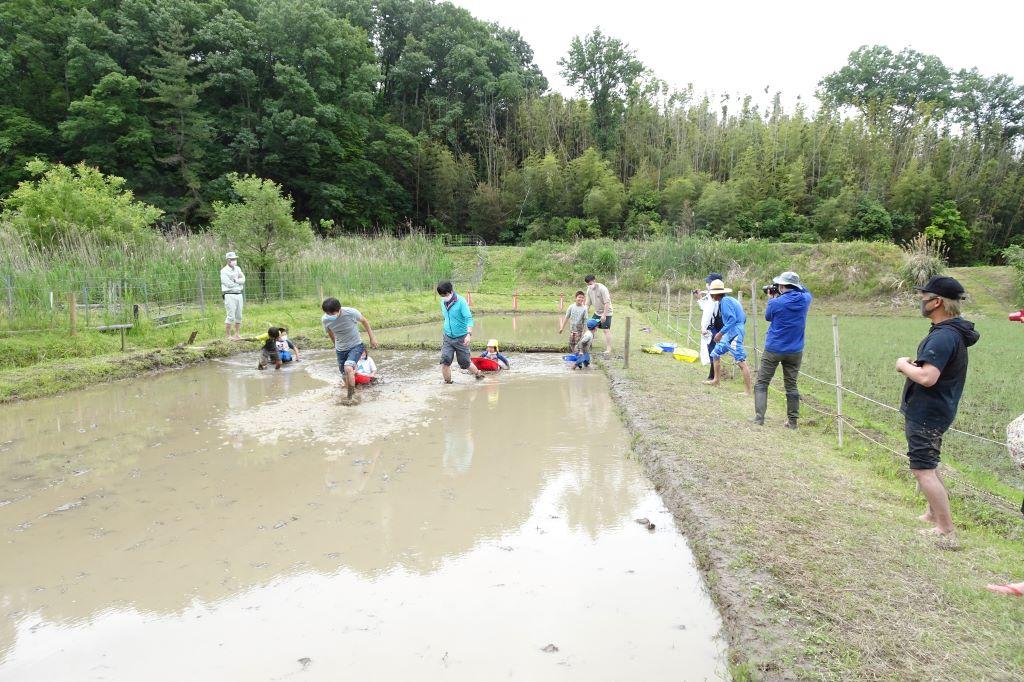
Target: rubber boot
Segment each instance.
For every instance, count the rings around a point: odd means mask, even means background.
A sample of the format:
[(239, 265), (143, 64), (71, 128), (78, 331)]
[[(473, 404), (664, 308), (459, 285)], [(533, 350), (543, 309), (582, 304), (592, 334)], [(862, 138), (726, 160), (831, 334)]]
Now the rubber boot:
[(767, 407), (767, 390), (761, 390), (755, 386), (754, 391), (754, 399), (755, 415), (753, 422), (758, 425), (764, 425), (764, 418)]
[(796, 429), (798, 420), (800, 399), (799, 394), (786, 394), (787, 408), (787, 420), (786, 427), (792, 429)]

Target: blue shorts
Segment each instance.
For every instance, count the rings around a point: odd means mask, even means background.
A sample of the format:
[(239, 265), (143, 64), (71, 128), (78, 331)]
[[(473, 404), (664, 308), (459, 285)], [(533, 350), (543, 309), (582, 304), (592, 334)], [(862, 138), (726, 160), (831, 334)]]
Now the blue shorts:
[[(722, 357), (727, 353), (731, 353), (737, 362), (744, 362), (747, 357), (743, 344), (745, 333), (741, 330), (738, 334), (731, 339), (724, 338), (716, 344), (710, 355), (712, 360), (718, 359)], [(735, 341), (735, 348), (731, 346), (731, 341)]]
[(339, 369), (343, 374), (346, 366), (350, 366), (354, 369), (365, 350), (365, 344), (361, 343), (346, 350), (336, 350), (336, 355)]

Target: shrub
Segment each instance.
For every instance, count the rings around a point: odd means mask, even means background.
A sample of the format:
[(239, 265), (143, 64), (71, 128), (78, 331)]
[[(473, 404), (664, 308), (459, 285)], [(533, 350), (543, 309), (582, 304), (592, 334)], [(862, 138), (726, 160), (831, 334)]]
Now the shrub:
[(1018, 294), (1018, 301), (1024, 301), (1024, 248), (1019, 245), (1013, 245), (1003, 250), (1002, 254), (1008, 265), (1014, 268), (1016, 275)]
[(920, 233), (913, 239), (901, 246), (904, 256), (904, 261), (901, 269), (902, 281), (908, 287), (918, 286), (927, 282), (929, 278), (944, 271), (947, 264), (947, 249), (941, 242), (930, 239), (926, 233)]
[(38, 246), (49, 248), (83, 237), (109, 246), (138, 242), (149, 236), (148, 228), (163, 214), (160, 209), (135, 200), (131, 191), (124, 189), (125, 179), (105, 175), (95, 168), (80, 164), (72, 168), (61, 164), (51, 165), (36, 159), (25, 167), (38, 179), (21, 182), (4, 203), (5, 209), (0, 217)]

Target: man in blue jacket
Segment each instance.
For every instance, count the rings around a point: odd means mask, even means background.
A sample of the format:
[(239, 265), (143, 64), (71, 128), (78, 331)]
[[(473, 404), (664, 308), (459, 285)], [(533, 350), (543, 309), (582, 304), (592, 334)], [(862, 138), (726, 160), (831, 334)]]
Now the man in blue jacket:
[(471, 311), (466, 301), (454, 292), (452, 282), (442, 280), (435, 289), (441, 298), (441, 312), (444, 320), (440, 363), (445, 384), (452, 384), (451, 367), (453, 360), (457, 360), (460, 367), (471, 372), (478, 381), (485, 377), (471, 362), (470, 345), (474, 323)]
[(769, 299), (765, 312), (765, 319), (770, 322), (754, 392), (755, 413), (754, 422), (763, 425), (767, 404), (767, 394), (769, 385), (779, 365), (782, 365), (787, 404), (787, 428), (796, 429), (799, 411), (798, 380), (805, 340), (805, 327), (812, 296), (801, 284), (799, 276), (795, 272), (787, 271), (772, 280), (777, 289), (769, 291)]
[(737, 299), (726, 295), (733, 292), (720, 280), (715, 280), (709, 284), (707, 292), (712, 299), (718, 302), (724, 327), (712, 338), (716, 345), (710, 355), (716, 375), (709, 385), (719, 385), (721, 374), (721, 358), (727, 353), (732, 354), (743, 373), (746, 393), (749, 397), (751, 390), (751, 378), (744, 346), (746, 316), (742, 306)]

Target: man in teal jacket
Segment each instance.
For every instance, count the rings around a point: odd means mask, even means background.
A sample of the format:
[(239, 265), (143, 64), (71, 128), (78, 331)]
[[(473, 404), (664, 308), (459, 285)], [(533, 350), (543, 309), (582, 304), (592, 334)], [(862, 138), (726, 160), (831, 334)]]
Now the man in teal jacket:
[(435, 290), (441, 297), (441, 310), (444, 321), (440, 362), (443, 379), (446, 384), (452, 384), (451, 367), (453, 360), (457, 360), (460, 367), (471, 372), (478, 381), (485, 377), (471, 362), (470, 346), (474, 322), (471, 311), (466, 301), (455, 293), (451, 281), (441, 281)]

